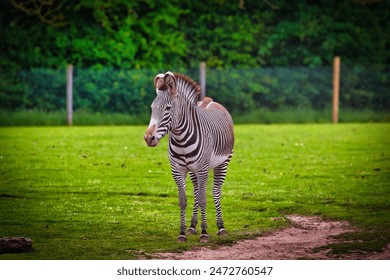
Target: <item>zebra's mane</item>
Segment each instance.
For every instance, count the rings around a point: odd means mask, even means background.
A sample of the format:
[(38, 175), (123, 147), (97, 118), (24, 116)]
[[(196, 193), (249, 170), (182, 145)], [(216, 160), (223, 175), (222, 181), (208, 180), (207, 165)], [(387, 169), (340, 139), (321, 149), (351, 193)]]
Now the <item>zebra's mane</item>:
[(183, 96), (190, 102), (194, 104), (196, 104), (200, 95), (201, 88), (199, 84), (187, 76), (183, 74), (179, 73), (174, 73), (174, 75), (177, 81), (176, 87), (177, 89), (177, 93)]

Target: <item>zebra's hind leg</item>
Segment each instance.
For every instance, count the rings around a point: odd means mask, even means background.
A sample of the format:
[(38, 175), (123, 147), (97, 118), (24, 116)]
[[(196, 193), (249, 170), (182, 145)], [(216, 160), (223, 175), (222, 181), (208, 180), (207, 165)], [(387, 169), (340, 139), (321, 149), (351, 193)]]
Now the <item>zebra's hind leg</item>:
[(202, 218), (201, 229), (200, 242), (208, 242), (209, 240), (209, 236), (207, 232), (206, 210), (206, 187), (208, 175), (208, 168), (205, 168), (205, 169), (201, 171), (196, 174), (198, 179), (199, 191), (197, 197), (201, 211), (201, 220)]
[(187, 231), (188, 234), (191, 235), (197, 235), (196, 228), (198, 221), (198, 212), (199, 208), (198, 197), (199, 187), (197, 177), (194, 172), (190, 172), (190, 177), (192, 182), (194, 186), (194, 204), (193, 213), (191, 221), (191, 224)]
[(224, 227), (224, 222), (222, 217), (221, 200), (222, 190), (222, 186), (224, 182), (226, 176), (228, 163), (230, 161), (225, 161), (224, 163), (214, 168), (214, 176), (213, 197), (216, 210), (216, 221), (218, 228), (219, 229), (217, 234), (220, 235), (227, 235), (227, 231)]
[(180, 216), (180, 233), (178, 237), (178, 242), (183, 242), (187, 241), (187, 238), (185, 234), (186, 230), (186, 209), (187, 205), (186, 188), (186, 173), (182, 173), (172, 170), (173, 177), (177, 185), (178, 189), (179, 196)]

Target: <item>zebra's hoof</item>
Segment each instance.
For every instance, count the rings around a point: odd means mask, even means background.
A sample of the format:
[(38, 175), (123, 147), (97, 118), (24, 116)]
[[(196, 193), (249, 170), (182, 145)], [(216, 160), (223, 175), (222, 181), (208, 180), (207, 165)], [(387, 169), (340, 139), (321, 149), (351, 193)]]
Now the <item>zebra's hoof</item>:
[(187, 241), (187, 237), (184, 235), (179, 235), (178, 238), (178, 242), (186, 242)]
[(189, 229), (188, 227), (187, 233), (190, 235), (196, 235), (197, 233), (195, 229), (196, 228), (191, 227)]
[(207, 234), (201, 234), (200, 237), (200, 241), (201, 243), (205, 243), (209, 242), (209, 235)]
[(217, 235), (222, 236), (228, 235), (228, 233), (225, 228), (221, 228), (221, 230), (220, 228), (217, 234)]

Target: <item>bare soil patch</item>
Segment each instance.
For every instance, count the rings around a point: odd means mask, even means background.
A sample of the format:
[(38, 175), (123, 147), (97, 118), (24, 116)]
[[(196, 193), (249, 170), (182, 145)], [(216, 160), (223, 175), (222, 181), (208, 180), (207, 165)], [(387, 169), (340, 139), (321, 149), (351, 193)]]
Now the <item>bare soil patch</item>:
[(334, 236), (355, 230), (347, 222), (337, 221), (326, 221), (316, 216), (308, 216), (290, 215), (286, 217), (291, 223), (292, 227), (277, 231), (271, 232), (267, 235), (248, 240), (241, 240), (236, 242), (230, 246), (221, 246), (216, 249), (204, 247), (193, 250), (180, 253), (161, 253), (155, 254), (151, 257), (158, 259), (197, 260), (221, 260), (225, 259), (234, 260), (285, 260), (308, 259), (381, 259), (390, 260), (390, 244), (385, 247), (382, 252), (341, 255), (337, 255), (329, 254), (328, 250), (312, 250), (316, 248), (339, 242)]

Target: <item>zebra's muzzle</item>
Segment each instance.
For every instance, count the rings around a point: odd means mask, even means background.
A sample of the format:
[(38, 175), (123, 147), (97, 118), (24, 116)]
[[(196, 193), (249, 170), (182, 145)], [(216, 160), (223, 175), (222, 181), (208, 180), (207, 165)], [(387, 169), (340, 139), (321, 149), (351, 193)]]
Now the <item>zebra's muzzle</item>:
[(157, 146), (158, 142), (158, 138), (155, 135), (155, 129), (156, 125), (151, 126), (153, 127), (148, 128), (145, 134), (144, 135), (144, 139), (146, 143), (149, 147), (153, 147)]

